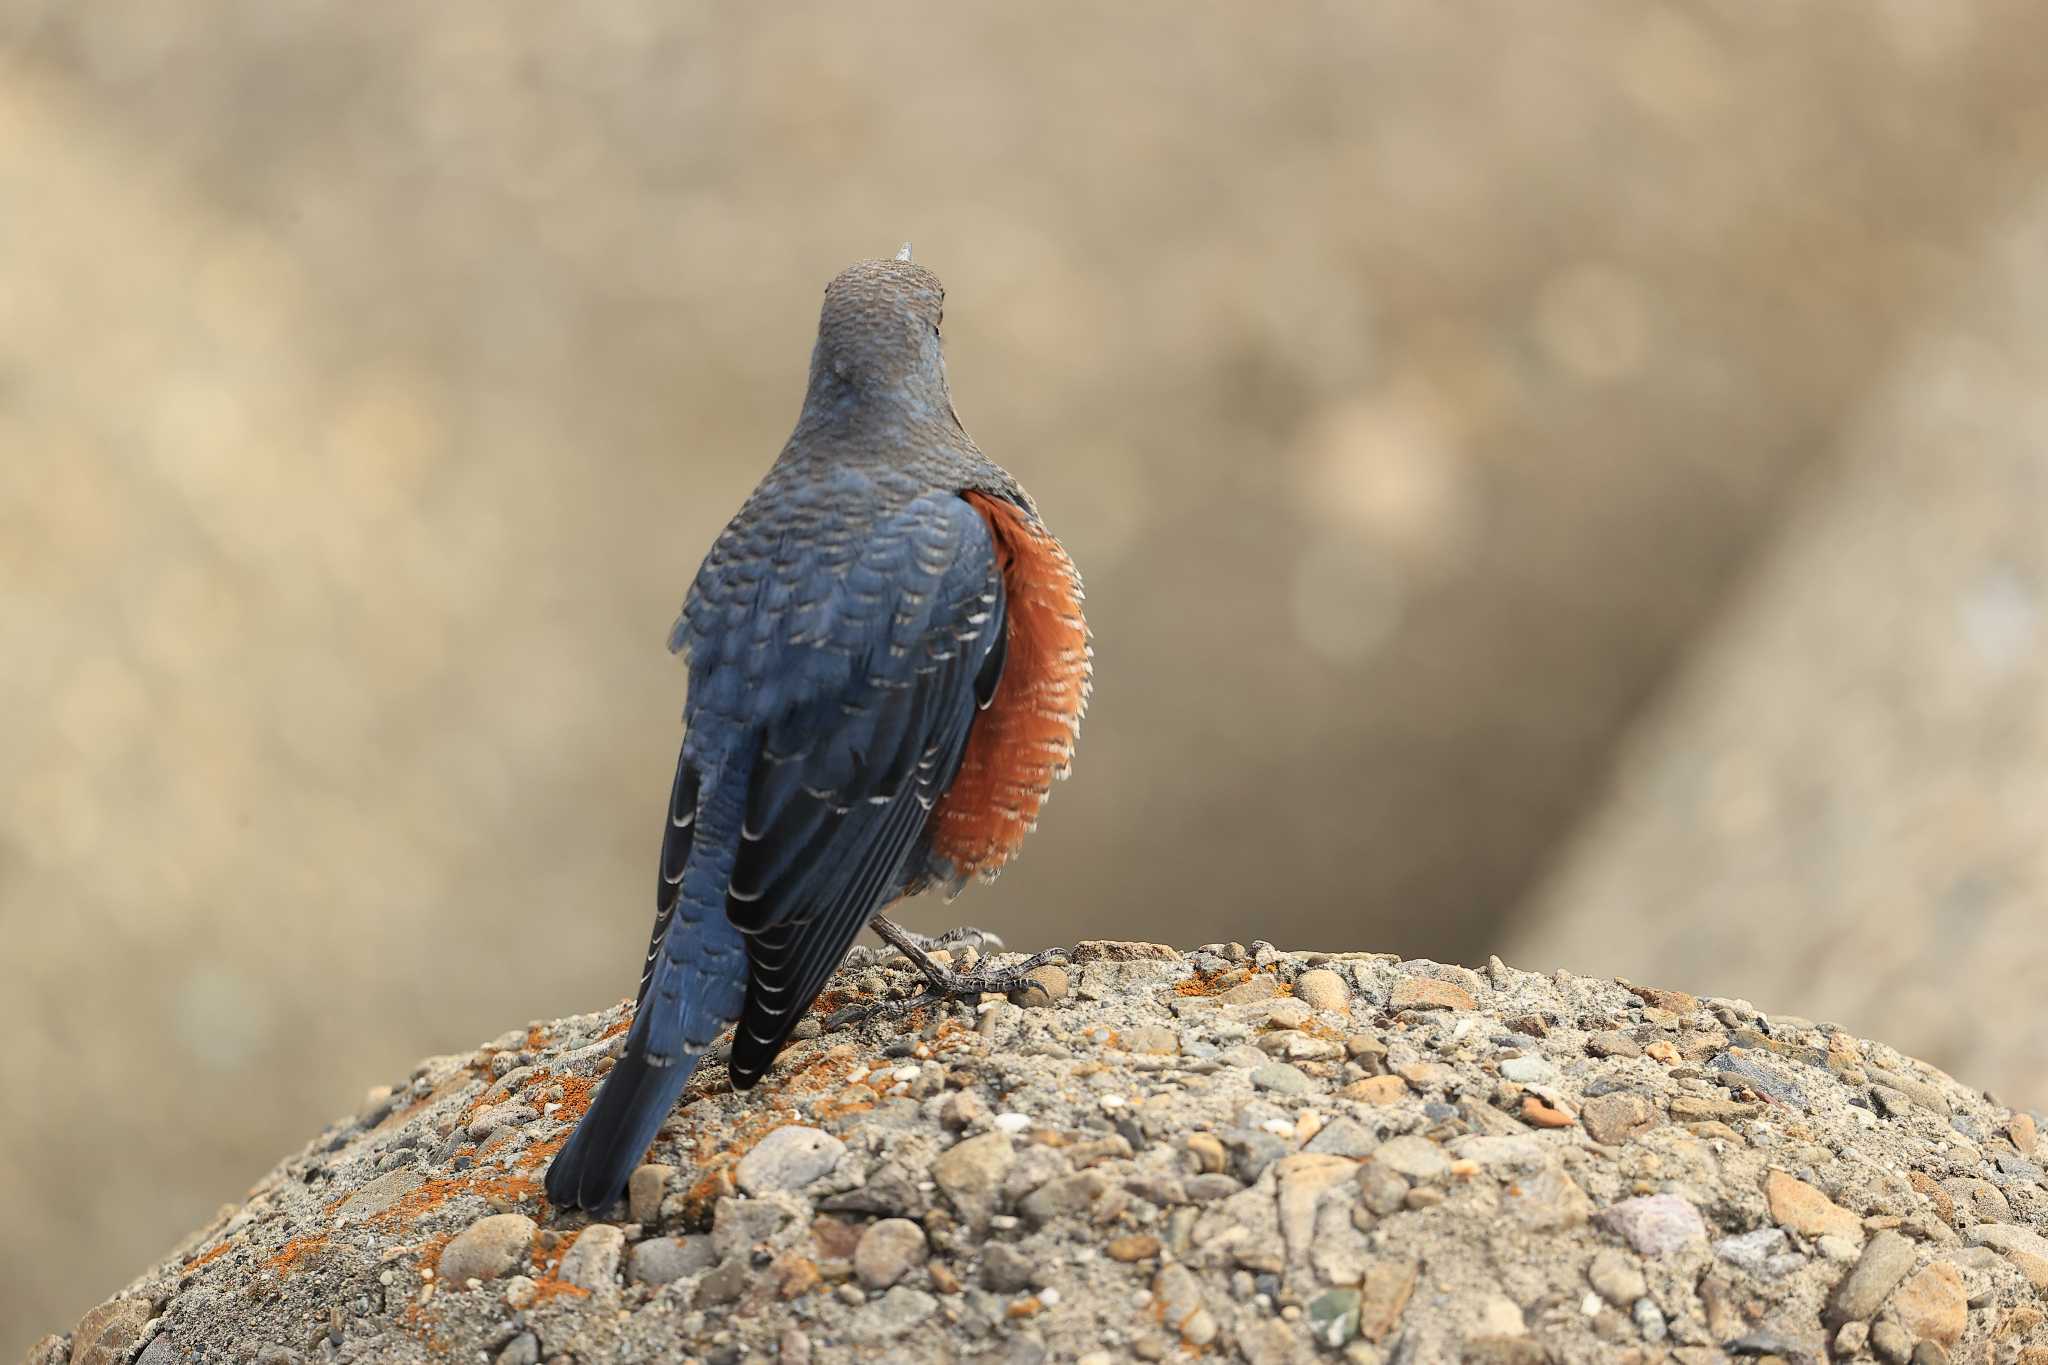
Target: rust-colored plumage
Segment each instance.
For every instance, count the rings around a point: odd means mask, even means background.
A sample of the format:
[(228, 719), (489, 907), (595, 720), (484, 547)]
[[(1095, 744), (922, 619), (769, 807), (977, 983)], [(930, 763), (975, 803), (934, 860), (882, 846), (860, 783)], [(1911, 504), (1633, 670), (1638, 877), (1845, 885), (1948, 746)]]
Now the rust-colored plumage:
[(957, 776), (935, 811), (932, 850), (936, 861), (949, 865), (955, 885), (975, 876), (993, 877), (1032, 830), (1053, 782), (1067, 775), (1090, 686), (1091, 658), (1079, 577), (1064, 547), (1023, 507), (971, 491), (964, 496), (984, 516), (996, 544), (1007, 591), (1009, 619), (1008, 656), (1002, 682), (973, 729)]

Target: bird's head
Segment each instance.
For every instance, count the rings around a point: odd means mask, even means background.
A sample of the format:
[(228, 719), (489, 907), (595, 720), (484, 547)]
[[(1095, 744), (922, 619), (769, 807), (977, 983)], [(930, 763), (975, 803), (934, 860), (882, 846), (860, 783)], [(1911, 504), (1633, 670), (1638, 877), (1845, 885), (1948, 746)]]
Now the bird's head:
[(807, 408), (853, 402), (901, 404), (950, 411), (940, 341), (944, 288), (932, 272), (910, 261), (908, 246), (895, 259), (863, 261), (846, 269), (827, 284), (813, 359)]

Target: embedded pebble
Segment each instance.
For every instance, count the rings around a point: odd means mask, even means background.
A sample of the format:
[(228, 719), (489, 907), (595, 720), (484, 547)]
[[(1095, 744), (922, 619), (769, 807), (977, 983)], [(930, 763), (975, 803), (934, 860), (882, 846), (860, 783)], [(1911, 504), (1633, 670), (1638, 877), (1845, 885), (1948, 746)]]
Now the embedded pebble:
[(658, 1286), (691, 1276), (709, 1268), (716, 1262), (716, 1256), (709, 1236), (699, 1235), (650, 1238), (634, 1245), (628, 1259), (628, 1273), (632, 1282)]
[(1559, 1073), (1555, 1065), (1540, 1057), (1522, 1056), (1503, 1060), (1499, 1066), (1500, 1074), (1504, 1079), (1522, 1084), (1547, 1084), (1556, 1080)]
[(1706, 1226), (1699, 1212), (1691, 1203), (1676, 1195), (1660, 1194), (1629, 1199), (1613, 1205), (1596, 1216), (1595, 1222), (1621, 1236), (1640, 1254), (1646, 1256), (1666, 1256), (1707, 1240)]
[(675, 1175), (675, 1167), (662, 1164), (646, 1164), (637, 1168), (629, 1178), (628, 1189), (628, 1208), (630, 1220), (645, 1225), (652, 1225), (658, 1221), (662, 1201), (666, 1194), (669, 1182)]
[(471, 1138), (483, 1139), (501, 1128), (521, 1125), (531, 1122), (539, 1117), (538, 1112), (532, 1107), (522, 1103), (505, 1103), (482, 1109), (467, 1126), (466, 1131)]
[(1773, 1169), (1766, 1175), (1765, 1192), (1772, 1218), (1781, 1226), (1811, 1238), (1832, 1234), (1846, 1238), (1860, 1245), (1863, 1239), (1862, 1221), (1854, 1214), (1840, 1207), (1814, 1186), (1781, 1170)]
[(1840, 1280), (1830, 1295), (1827, 1310), (1829, 1320), (1838, 1324), (1872, 1317), (1892, 1290), (1905, 1278), (1916, 1257), (1912, 1241), (1896, 1231), (1881, 1230), (1872, 1237), (1853, 1269)]
[(1580, 1123), (1593, 1140), (1606, 1146), (1617, 1146), (1654, 1125), (1657, 1120), (1656, 1109), (1642, 1096), (1632, 1092), (1612, 1092), (1588, 1099), (1579, 1112)]
[(1405, 978), (1393, 987), (1389, 1000), (1390, 1007), (1395, 1010), (1476, 1010), (1477, 1004), (1470, 992), (1452, 983), (1429, 978)]
[(968, 1091), (952, 1091), (942, 1100), (938, 1116), (941, 1127), (949, 1131), (957, 1132), (974, 1127), (988, 1119), (989, 1115), (987, 1107), (980, 1097)]
[(1000, 1131), (964, 1139), (942, 1153), (931, 1165), (932, 1180), (971, 1229), (984, 1229), (995, 1212), (996, 1194), (1016, 1157), (1009, 1133)]
[(614, 1285), (617, 1281), (625, 1243), (624, 1231), (614, 1224), (595, 1223), (584, 1229), (561, 1260), (556, 1273), (558, 1278), (575, 1287), (594, 1292)]
[(105, 1303), (88, 1312), (75, 1328), (69, 1359), (72, 1365), (122, 1365), (134, 1350), (145, 1326), (153, 1316), (151, 1301), (143, 1297), (123, 1297)]
[(757, 1196), (778, 1191), (797, 1190), (830, 1173), (846, 1150), (843, 1141), (818, 1129), (791, 1124), (772, 1131), (741, 1158), (735, 1176), (740, 1189)]
[(2028, 1229), (2004, 1224), (1983, 1224), (1971, 1228), (1966, 1237), (1972, 1246), (1987, 1247), (2002, 1255), (2020, 1271), (2038, 1293), (2048, 1297), (2048, 1237)]
[(1425, 1138), (1412, 1135), (1403, 1135), (1388, 1139), (1373, 1151), (1371, 1160), (1376, 1167), (1394, 1172), (1415, 1183), (1423, 1183), (1440, 1178), (1450, 1172), (1451, 1158), (1441, 1147)]
[(982, 1254), (982, 1282), (985, 1287), (998, 1293), (1018, 1293), (1031, 1287), (1031, 1277), (1035, 1267), (1032, 1260), (1012, 1244), (997, 1242), (989, 1245)]
[(1252, 1070), (1250, 1079), (1256, 1088), (1286, 1095), (1301, 1095), (1309, 1093), (1314, 1087), (1308, 1077), (1296, 1067), (1283, 1063), (1266, 1063), (1257, 1066)]
[(1044, 1008), (1064, 999), (1069, 991), (1069, 978), (1064, 968), (1048, 963), (1026, 973), (1025, 982), (1013, 992), (1014, 1003), (1027, 1008)]
[(437, 1277), (442, 1281), (459, 1287), (471, 1280), (490, 1281), (510, 1273), (522, 1263), (538, 1229), (533, 1219), (522, 1214), (506, 1213), (484, 1217), (456, 1236), (443, 1249), (437, 1266)]
[(1295, 996), (1312, 1009), (1321, 1012), (1341, 1012), (1348, 1008), (1349, 989), (1340, 975), (1326, 968), (1316, 968), (1302, 973), (1295, 981)]
[(1761, 1280), (1777, 1279), (1800, 1268), (1806, 1259), (1792, 1251), (1786, 1234), (1782, 1228), (1768, 1227), (1716, 1240), (1713, 1245), (1715, 1255)]
[(1224, 1005), (1250, 1004), (1273, 999), (1281, 994), (1281, 983), (1270, 973), (1255, 973), (1245, 980), (1221, 993), (1216, 999)]
[(862, 1284), (870, 1289), (884, 1289), (895, 1284), (914, 1268), (925, 1261), (929, 1253), (924, 1229), (916, 1222), (901, 1218), (887, 1218), (872, 1224), (861, 1237), (852, 1259), (855, 1272)]
[(1587, 1271), (1587, 1280), (1606, 1302), (1618, 1308), (1627, 1308), (1648, 1292), (1647, 1281), (1638, 1263), (1626, 1253), (1609, 1247), (1596, 1253)]
[(1967, 1325), (1968, 1295), (1961, 1272), (1951, 1263), (1937, 1259), (1903, 1282), (1889, 1297), (1886, 1308), (1916, 1341), (1933, 1341), (1944, 1347), (1954, 1345)]

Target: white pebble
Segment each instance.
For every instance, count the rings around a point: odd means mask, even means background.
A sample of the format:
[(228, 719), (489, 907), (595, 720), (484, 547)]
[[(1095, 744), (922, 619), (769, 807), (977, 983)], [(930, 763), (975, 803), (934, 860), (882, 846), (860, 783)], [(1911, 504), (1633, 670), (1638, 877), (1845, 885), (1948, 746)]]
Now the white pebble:
[(870, 1068), (860, 1067), (849, 1073), (846, 1081), (850, 1084), (862, 1082), (870, 1075)]
[(1100, 1098), (1101, 1107), (1108, 1109), (1117, 1109), (1122, 1107), (1127, 1103), (1124, 1096), (1113, 1094), (1107, 1094)]
[(1276, 1136), (1285, 1137), (1292, 1137), (1295, 1131), (1295, 1125), (1285, 1119), (1275, 1118), (1264, 1121), (1261, 1127), (1266, 1131)]
[(897, 1081), (907, 1082), (916, 1080), (921, 1072), (917, 1066), (903, 1066), (895, 1069), (894, 1076)]
[(993, 1120), (993, 1125), (997, 1130), (1011, 1134), (1021, 1133), (1030, 1127), (1031, 1121), (1026, 1115), (1012, 1111), (997, 1114)]
[(1037, 1297), (1043, 1307), (1050, 1308), (1056, 1306), (1060, 1300), (1058, 1289), (1049, 1287), (1039, 1291)]
[(1581, 1303), (1580, 1308), (1583, 1315), (1590, 1318), (1598, 1316), (1602, 1307), (1603, 1301), (1597, 1292), (1588, 1292)]

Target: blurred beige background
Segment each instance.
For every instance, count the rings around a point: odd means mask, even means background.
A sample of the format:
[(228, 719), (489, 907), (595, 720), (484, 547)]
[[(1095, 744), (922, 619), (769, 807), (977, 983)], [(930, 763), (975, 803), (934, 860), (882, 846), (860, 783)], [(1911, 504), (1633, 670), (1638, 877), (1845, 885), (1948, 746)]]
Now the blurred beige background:
[(776, 451), (795, 413), (820, 287), (840, 265), (909, 240), (948, 284), (950, 370), (969, 429), (1029, 486), (1087, 574), (1100, 684), (1076, 769), (1019, 866), (953, 909), (1028, 946), (1101, 932), (1482, 956), (1603, 792), (1617, 741), (1679, 669), (1797, 490), (1815, 488), (1914, 340), (1949, 317), (2048, 162), (2048, 14), (2026, 4), (1303, 6), (1291, 12), (1173, 5), (778, 9), (770, 16), (640, 0), (574, 6), (195, 0), (174, 7), (12, 0), (0, 10), (0, 987), (15, 1041), (0, 1057), (1, 1352), (75, 1316), (371, 1085), (515, 1024), (623, 995), (640, 946), (683, 680), (661, 641), (703, 549)]

